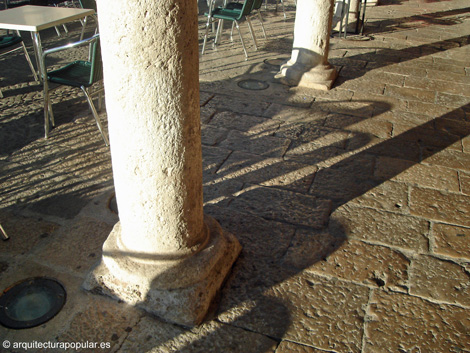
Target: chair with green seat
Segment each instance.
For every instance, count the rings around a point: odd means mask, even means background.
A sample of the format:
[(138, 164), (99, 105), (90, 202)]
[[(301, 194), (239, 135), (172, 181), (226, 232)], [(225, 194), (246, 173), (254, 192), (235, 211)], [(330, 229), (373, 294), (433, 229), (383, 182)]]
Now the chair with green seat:
[(255, 43), (255, 47), (257, 48), (252, 26), (249, 17), (246, 15), (249, 15), (253, 7), (254, 0), (246, 0), (243, 5), (241, 10), (237, 10), (222, 8), (213, 8), (214, 0), (209, 7), (209, 13), (204, 14), (209, 18), (206, 24), (206, 29), (203, 43), (202, 54), (204, 54), (210, 24), (214, 21), (218, 21), (219, 22), (214, 43), (216, 45), (221, 29), (221, 24), (223, 20), (233, 21), (237, 28), (241, 41), (245, 55), (246, 59), (248, 58), (247, 52), (241, 32), (239, 26), (238, 22), (244, 18), (246, 18), (250, 32)]
[[(86, 45), (90, 45), (89, 52), (89, 61), (77, 60), (70, 63), (61, 68), (47, 72), (47, 79), (43, 79), (44, 85), (44, 107), (45, 129), (45, 138), (48, 138), (49, 128), (49, 121), (54, 125), (54, 119), (50, 97), (50, 83), (75, 87), (80, 88), (86, 96), (89, 105), (95, 119), (96, 123), (106, 145), (109, 145), (109, 141), (103, 128), (97, 111), (93, 103), (92, 96), (90, 89), (96, 84), (101, 83), (103, 76), (103, 71), (99, 38), (99, 34), (93, 35), (93, 37), (60, 47), (44, 50), (42, 63), (43, 67), (43, 72), (46, 72), (46, 57), (51, 54), (61, 51)], [(101, 84), (100, 88), (92, 94), (100, 94), (105, 90)]]
[[(260, 23), (265, 39), (267, 38), (264, 26), (263, 21), (260, 10), (261, 6), (262, 6), (263, 0), (254, 0), (252, 10), (253, 13), (254, 11)], [(237, 2), (229, 2), (225, 8), (228, 9), (241, 11), (243, 7), (243, 3)], [(232, 26), (232, 33), (233, 31), (233, 24)], [(248, 16), (251, 16), (251, 12), (250, 15)]]
[[(22, 38), (19, 34), (19, 31), (16, 31), (16, 34), (12, 34), (8, 35), (0, 36), (0, 56), (6, 55), (15, 51), (23, 49), (25, 56), (34, 77), (35, 81), (38, 81), (38, 77), (37, 74)], [(0, 89), (0, 98), (3, 98), (3, 95)]]

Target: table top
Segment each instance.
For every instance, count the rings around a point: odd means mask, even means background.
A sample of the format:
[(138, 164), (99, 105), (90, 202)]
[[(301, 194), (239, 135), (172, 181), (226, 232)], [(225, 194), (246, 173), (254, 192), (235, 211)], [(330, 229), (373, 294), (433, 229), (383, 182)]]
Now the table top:
[(4, 29), (19, 30), (35, 32), (49, 28), (92, 15), (96, 12), (92, 9), (86, 9), (72, 8), (58, 7), (40, 6), (27, 5), (18, 7), (6, 10), (0, 11), (0, 28)]

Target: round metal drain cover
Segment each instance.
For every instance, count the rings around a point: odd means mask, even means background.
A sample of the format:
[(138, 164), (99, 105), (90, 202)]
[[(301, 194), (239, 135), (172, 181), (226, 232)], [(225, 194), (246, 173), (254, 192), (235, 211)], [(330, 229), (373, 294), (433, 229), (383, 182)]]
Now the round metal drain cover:
[(244, 89), (251, 90), (263, 90), (268, 88), (270, 86), (267, 82), (259, 80), (251, 79), (247, 79), (238, 82), (238, 86)]
[(64, 287), (58, 282), (52, 279), (40, 277), (25, 280), (5, 290), (3, 294), (0, 298), (0, 323), (4, 326), (15, 329), (21, 329), (28, 328), (40, 325), (46, 322), (55, 316), (62, 308), (66, 299), (66, 293)]
[(277, 58), (273, 59), (266, 59), (263, 61), (266, 65), (278, 67), (280, 68), (281, 65), (285, 63), (288, 59), (284, 58)]

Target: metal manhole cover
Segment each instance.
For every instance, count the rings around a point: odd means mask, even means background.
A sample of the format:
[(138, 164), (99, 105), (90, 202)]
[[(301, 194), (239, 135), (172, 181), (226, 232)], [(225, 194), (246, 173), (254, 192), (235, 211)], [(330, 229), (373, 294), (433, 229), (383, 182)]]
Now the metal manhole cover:
[(273, 59), (265, 59), (263, 62), (267, 65), (276, 67), (280, 68), (281, 65), (285, 63), (288, 59), (284, 58), (277, 58)]
[(259, 80), (251, 79), (247, 79), (238, 82), (238, 86), (244, 89), (251, 90), (263, 90), (268, 88), (270, 86), (267, 82)]
[(66, 297), (66, 293), (64, 287), (57, 281), (49, 278), (41, 277), (27, 279), (6, 289), (0, 297), (0, 322), (3, 326), (15, 329), (22, 329), (34, 327), (42, 324), (53, 318), (62, 308), (65, 303)]

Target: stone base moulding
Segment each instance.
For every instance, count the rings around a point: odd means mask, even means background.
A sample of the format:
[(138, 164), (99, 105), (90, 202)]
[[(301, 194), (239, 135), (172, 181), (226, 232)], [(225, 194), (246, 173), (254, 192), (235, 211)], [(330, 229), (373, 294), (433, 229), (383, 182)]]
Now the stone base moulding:
[(279, 73), (274, 77), (282, 83), (289, 86), (295, 86), (321, 90), (330, 90), (338, 75), (337, 70), (332, 66), (328, 64), (326, 65), (319, 65), (312, 68), (301, 64), (289, 61), (282, 65)]
[(185, 257), (174, 257), (166, 255), (148, 255), (130, 254), (123, 249), (119, 241), (121, 230), (120, 223), (117, 223), (103, 246), (103, 255), (101, 261), (93, 268), (84, 281), (83, 286), (85, 290), (110, 296), (141, 308), (161, 318), (166, 321), (186, 326), (193, 326), (201, 323), (209, 310), (210, 305), (231, 269), (241, 250), (241, 246), (235, 236), (223, 230), (217, 222), (210, 217), (205, 216), (204, 220), (209, 232), (209, 239), (205, 247), (196, 253)]

